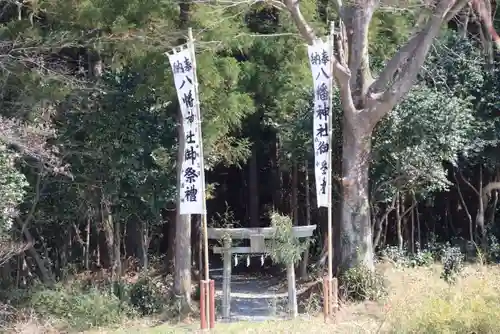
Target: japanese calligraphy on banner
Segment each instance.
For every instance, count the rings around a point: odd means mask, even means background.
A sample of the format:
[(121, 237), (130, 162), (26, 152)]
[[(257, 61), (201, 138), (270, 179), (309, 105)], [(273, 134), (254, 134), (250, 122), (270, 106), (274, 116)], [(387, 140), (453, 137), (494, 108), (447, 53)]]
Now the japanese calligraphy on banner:
[(332, 77), (331, 48), (330, 43), (326, 43), (319, 39), (314, 45), (308, 45), (308, 51), (309, 59), (313, 77), (314, 93), (314, 105), (313, 134), (315, 157), (315, 175), (317, 198), (318, 207), (329, 206), (329, 198), (328, 183), (331, 182), (328, 173), (331, 173), (329, 163), (330, 145), (329, 141), (331, 121), (330, 120), (330, 103), (332, 84)]
[(197, 84), (193, 58), (194, 53), (189, 47), (178, 52), (168, 55), (172, 70), (183, 120), (183, 129), (185, 138), (184, 153), (182, 163), (180, 191), (180, 214), (205, 214), (205, 196), (202, 143), (201, 126), (201, 121), (199, 109), (199, 102), (197, 92)]

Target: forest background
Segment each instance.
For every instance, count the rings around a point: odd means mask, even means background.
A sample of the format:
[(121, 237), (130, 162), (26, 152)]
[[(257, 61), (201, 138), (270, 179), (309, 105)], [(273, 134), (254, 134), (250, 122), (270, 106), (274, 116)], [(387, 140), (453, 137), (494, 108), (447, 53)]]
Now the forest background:
[[(296, 270), (303, 277), (325, 262), (326, 212), (316, 207), (313, 168), (312, 119), (311, 114), (312, 82), (305, 44), (288, 12), (254, 1), (206, 3), (159, 0), (87, 0), (83, 1), (42, 0), (22, 2), (0, 1), (1, 106), (0, 111), (0, 267), (3, 301), (10, 305), (45, 305), (65, 281), (85, 276), (88, 281), (111, 283), (119, 310), (124, 293), (143, 297), (141, 289), (150, 289), (150, 275), (144, 275), (144, 286), (127, 287), (124, 273), (157, 271), (175, 276), (173, 290), (182, 300), (182, 309), (192, 309), (191, 293), (200, 271), (200, 217), (181, 217), (176, 213), (178, 144), (178, 101), (165, 51), (184, 42), (188, 26), (195, 32), (206, 167), (209, 226), (270, 226), (269, 212), (275, 211), (290, 216), (294, 225), (318, 224), (315, 241)], [(498, 73), (496, 55), (486, 57), (481, 43), (482, 31), (478, 22), (452, 20), (443, 28), (432, 47), (410, 93), (375, 127), (370, 158), (369, 197), (374, 252), (387, 254), (392, 244), (400, 253), (415, 254), (441, 242), (459, 246), (464, 253), (479, 247), (495, 262), (500, 255), (496, 212), (500, 187)], [(397, 7), (383, 3), (375, 13), (369, 28), (370, 65), (376, 74), (410, 36), (418, 18), (417, 6)], [(338, 93), (334, 100), (334, 222), (341, 221), (342, 110)], [(320, 36), (327, 34), (329, 22), (337, 19), (335, 5), (329, 1), (301, 1), (302, 13)], [(152, 312), (156, 305), (152, 300), (143, 312)], [(110, 320), (93, 319), (90, 326)]]

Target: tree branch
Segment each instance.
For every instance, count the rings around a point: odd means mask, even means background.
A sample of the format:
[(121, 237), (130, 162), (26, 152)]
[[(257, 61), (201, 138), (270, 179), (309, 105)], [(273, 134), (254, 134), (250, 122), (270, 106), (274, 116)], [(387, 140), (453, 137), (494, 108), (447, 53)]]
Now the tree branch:
[(492, 191), (496, 190), (500, 190), (500, 182), (490, 182), (484, 187), (483, 188), (481, 194), (483, 202), (483, 203), (487, 203), (487, 201), (488, 201)]
[[(464, 6), (468, 4), (470, 0), (459, 0), (457, 1), (455, 0), (456, 2), (448, 12), (446, 15), (445, 19), (445, 23), (449, 22), (451, 20), (456, 16), (457, 16)], [(484, 1), (488, 1), (490, 0), (486, 0)]]
[(467, 205), (464, 199), (461, 189), (455, 170), (453, 170), (453, 175), (456, 185), (460, 200), (461, 204), (462, 205), (464, 209), (469, 222), (469, 233), (470, 241), (474, 242), (473, 227), (473, 221)]
[(457, 168), (457, 170), (462, 179), (476, 194), (476, 195), (480, 196), (478, 189), (477, 189), (465, 178), (463, 174), (459, 168)]
[[(298, 29), (301, 35), (309, 45), (313, 45), (318, 38), (317, 38), (315, 33), (311, 26), (309, 25), (301, 13), (298, 0), (283, 0), (283, 3), (288, 11), (290, 12), (291, 17)], [(333, 72), (339, 83), (341, 82), (348, 81), (350, 74), (349, 69), (344, 66), (336, 59), (332, 59)]]
[(34, 160), (45, 169), (55, 173), (64, 175), (73, 178), (72, 174), (64, 166), (57, 147), (48, 147), (47, 142), (48, 138), (55, 138), (55, 131), (43, 124), (36, 125), (36, 126), (27, 124), (15, 119), (3, 117), (0, 116), (0, 141), (21, 154)]
[(425, 29), (419, 33), (415, 35), (389, 60), (384, 69), (379, 75), (375, 81), (369, 88), (368, 92), (374, 94), (380, 93), (387, 89), (392, 79), (398, 70), (411, 56), (413, 52), (421, 42), (422, 36)]
[(355, 106), (359, 109), (363, 109), (364, 97), (373, 80), (369, 66), (368, 43), (368, 35), (369, 25), (378, 2), (377, 0), (361, 1), (357, 0), (344, 8), (342, 12), (342, 19), (346, 27), (349, 44), (348, 57), (349, 70), (351, 74), (350, 81), (351, 88), (356, 98), (354, 102)]
[(419, 71), (425, 60), (426, 56), (433, 41), (439, 32), (442, 24), (450, 20), (454, 17), (467, 2), (467, 0), (441, 0), (423, 30), (412, 37), (407, 43), (388, 63), (384, 70), (369, 89), (369, 93), (380, 97), (379, 104), (375, 105), (373, 119), (375, 123), (394, 107), (394, 106), (410, 89)]
[[(356, 110), (352, 96), (351, 87), (349, 83), (349, 77), (347, 77), (342, 80), (337, 79), (341, 101), (342, 108), (345, 112), (344, 114), (347, 120), (351, 125), (355, 125), (355, 114)], [(339, 32), (335, 36), (335, 48), (337, 52), (337, 56), (340, 63), (344, 68), (348, 68), (346, 60), (346, 54), (345, 47), (347, 47), (347, 40), (345, 32), (345, 27), (341, 21), (339, 24)]]

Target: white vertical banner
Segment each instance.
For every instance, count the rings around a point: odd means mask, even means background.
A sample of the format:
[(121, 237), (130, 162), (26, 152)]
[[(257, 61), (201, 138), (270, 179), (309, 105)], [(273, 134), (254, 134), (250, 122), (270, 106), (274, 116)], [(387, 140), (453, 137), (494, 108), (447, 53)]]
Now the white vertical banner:
[(313, 136), (315, 156), (315, 176), (317, 199), (318, 207), (329, 207), (329, 182), (328, 173), (331, 173), (331, 169), (329, 156), (330, 152), (330, 130), (331, 124), (330, 120), (331, 114), (330, 106), (332, 79), (331, 47), (330, 43), (318, 40), (312, 45), (308, 45), (308, 54), (313, 78), (314, 94)]
[(172, 70), (181, 111), (185, 143), (182, 165), (181, 178), (181, 185), (179, 194), (180, 206), (180, 214), (205, 214), (205, 190), (204, 179), (201, 125), (197, 84), (194, 62), (194, 52), (187, 45), (182, 50), (168, 55)]

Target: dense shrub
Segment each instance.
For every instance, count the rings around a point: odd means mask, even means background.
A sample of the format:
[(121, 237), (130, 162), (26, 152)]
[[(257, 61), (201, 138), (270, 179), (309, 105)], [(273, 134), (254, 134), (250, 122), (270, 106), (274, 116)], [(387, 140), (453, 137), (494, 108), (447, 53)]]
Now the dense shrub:
[(358, 267), (352, 268), (342, 273), (340, 277), (340, 292), (342, 297), (347, 300), (357, 301), (372, 300), (377, 300), (387, 295), (387, 288), (383, 277), (380, 273), (372, 271), (365, 267), (362, 266)]
[(410, 259), (410, 263), (409, 263), (411, 267), (429, 266), (431, 265), (435, 262), (433, 254), (428, 250), (427, 249), (423, 250), (421, 250), (418, 246), (417, 249), (416, 253), (411, 256)]
[(149, 315), (160, 312), (162, 311), (166, 301), (162, 294), (161, 290), (157, 287), (154, 281), (147, 277), (143, 277), (131, 286), (130, 293), (130, 304), (138, 311), (143, 315)]
[(401, 250), (398, 246), (388, 246), (381, 251), (381, 256), (393, 262), (396, 266), (407, 267), (431, 266), (434, 262), (439, 261), (443, 264), (443, 270), (441, 274), (442, 279), (451, 284), (455, 282), (457, 277), (463, 268), (465, 258), (459, 247), (453, 246), (448, 242), (444, 243), (431, 242), (425, 249), (421, 250), (417, 243), (417, 251), (413, 254), (405, 249)]
[(443, 254), (441, 258), (443, 265), (443, 270), (441, 276), (447, 283), (455, 283), (458, 276), (463, 269), (464, 265), (464, 256), (458, 247), (450, 247), (444, 250), (443, 249)]
[(127, 316), (131, 315), (132, 311), (126, 304), (121, 302), (115, 295), (95, 289), (84, 290), (59, 287), (52, 290), (47, 289), (36, 291), (30, 299), (29, 306), (33, 308), (40, 316), (54, 318), (65, 322), (69, 328), (81, 330), (97, 326), (101, 326), (119, 323)]
[(403, 267), (409, 267), (430, 266), (435, 260), (433, 255), (431, 251), (427, 249), (420, 249), (420, 247), (417, 243), (416, 252), (413, 254), (406, 249), (401, 250), (398, 246), (389, 246), (385, 248), (381, 251), (381, 256), (392, 261), (395, 265)]
[(488, 240), (488, 245), (487, 258), (488, 262), (494, 263), (498, 263), (500, 260), (500, 244), (497, 237), (494, 235), (489, 235)]

